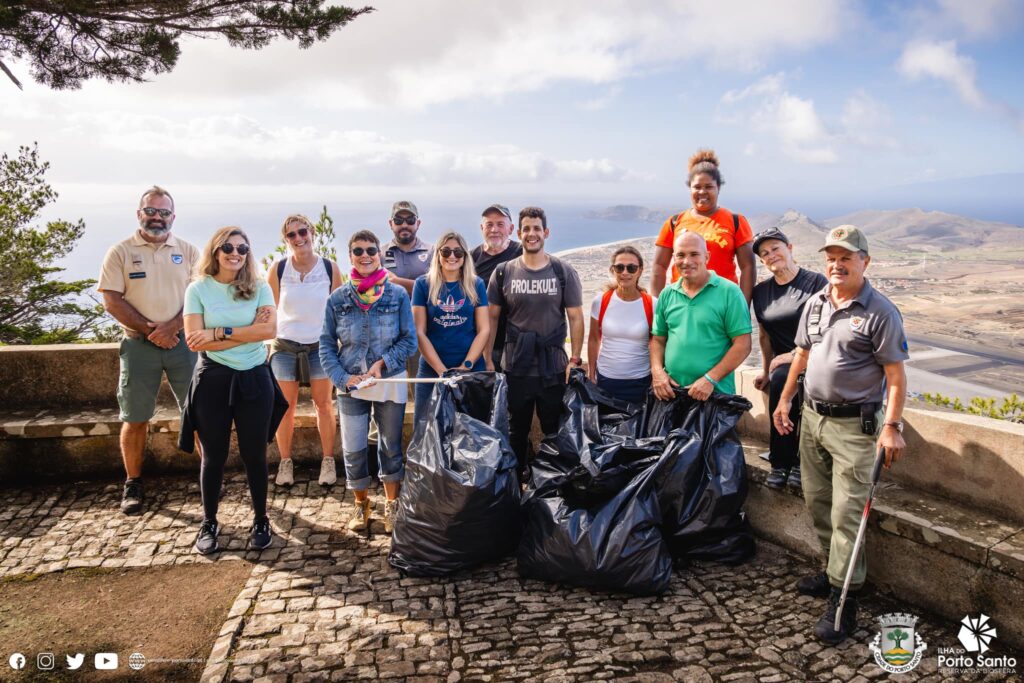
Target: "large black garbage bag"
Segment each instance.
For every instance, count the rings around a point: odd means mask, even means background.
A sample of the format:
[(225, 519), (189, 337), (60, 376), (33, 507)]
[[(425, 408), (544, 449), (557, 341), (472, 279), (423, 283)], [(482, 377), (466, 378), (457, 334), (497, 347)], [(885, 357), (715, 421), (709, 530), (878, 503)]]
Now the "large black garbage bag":
[(504, 375), (490, 372), (464, 374), (456, 386), (439, 385), (432, 395), (425, 421), (418, 426), (407, 453), (406, 473), (396, 514), (389, 561), (392, 566), (414, 576), (439, 576), (510, 555), (517, 547), (522, 525), (521, 495), (516, 474), (517, 460), (508, 443), (507, 385)]
[(654, 484), (659, 456), (642, 450), (635, 450), (604, 461), (605, 468), (594, 471), (582, 464), (565, 473), (544, 479), (540, 486), (528, 490), (524, 503), (526, 522), (517, 557), (519, 573), (528, 577), (589, 587), (630, 592), (643, 595), (660, 593), (667, 589), (672, 576), (672, 560), (659, 528), (661, 520)]

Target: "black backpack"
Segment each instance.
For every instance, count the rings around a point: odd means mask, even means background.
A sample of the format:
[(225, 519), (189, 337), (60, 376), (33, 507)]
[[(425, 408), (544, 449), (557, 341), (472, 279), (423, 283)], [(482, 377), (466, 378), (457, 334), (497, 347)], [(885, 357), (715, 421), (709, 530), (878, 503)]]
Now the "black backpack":
[[(322, 257), (322, 262), (328, 276), (330, 283), (333, 283), (333, 271), (330, 260)], [(277, 263), (276, 270), (279, 283), (280, 283), (285, 268), (287, 256), (286, 258), (282, 259)]]
[[(672, 216), (670, 220), (670, 228), (674, 233), (681, 216), (686, 212), (684, 211)], [(738, 231), (740, 218), (740, 214), (732, 213), (734, 229), (734, 233)]]

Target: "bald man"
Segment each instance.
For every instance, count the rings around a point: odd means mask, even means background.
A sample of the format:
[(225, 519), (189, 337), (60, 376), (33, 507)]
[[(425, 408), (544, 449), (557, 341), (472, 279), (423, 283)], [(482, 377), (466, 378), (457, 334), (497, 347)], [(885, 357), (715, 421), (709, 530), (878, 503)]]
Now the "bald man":
[(734, 283), (721, 277), (708, 269), (709, 252), (704, 238), (693, 232), (680, 232), (673, 245), (673, 262), (681, 278), (663, 290), (656, 304), (650, 344), (652, 371), (652, 387), (658, 399), (669, 400), (675, 397), (675, 388), (682, 386), (693, 399), (707, 400), (714, 391), (735, 394), (734, 371), (750, 353), (752, 325), (747, 303), (741, 289)]

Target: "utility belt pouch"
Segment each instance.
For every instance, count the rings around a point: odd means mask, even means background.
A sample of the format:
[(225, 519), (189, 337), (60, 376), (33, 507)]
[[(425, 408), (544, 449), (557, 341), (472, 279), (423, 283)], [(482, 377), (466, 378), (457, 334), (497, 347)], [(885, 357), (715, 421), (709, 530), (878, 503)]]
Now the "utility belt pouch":
[(862, 433), (873, 436), (877, 430), (876, 412), (877, 408), (877, 404), (873, 403), (863, 403), (860, 407), (860, 418)]

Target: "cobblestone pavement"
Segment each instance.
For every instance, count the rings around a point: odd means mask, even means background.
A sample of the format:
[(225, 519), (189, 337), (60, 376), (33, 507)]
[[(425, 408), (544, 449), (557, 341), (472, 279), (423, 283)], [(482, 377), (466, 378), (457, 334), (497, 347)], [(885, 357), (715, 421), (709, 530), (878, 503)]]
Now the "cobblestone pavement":
[[(402, 578), (386, 564), (389, 539), (380, 532), (368, 537), (346, 531), (352, 505), (342, 490), (326, 491), (297, 471), (298, 483), (289, 490), (271, 488), (271, 518), (277, 537), (273, 547), (261, 553), (244, 550), (250, 513), (244, 478), (233, 473), (221, 512), (223, 552), (211, 559), (193, 553), (191, 546), (202, 515), (195, 481), (171, 477), (147, 480), (147, 513), (126, 519), (117, 510), (121, 484), (82, 484), (0, 491), (0, 576), (60, 571), (77, 567), (126, 567), (232, 561), (251, 561), (253, 573), (233, 605), (210, 654), (203, 681), (294, 681), (392, 678), (429, 681), (514, 680), (763, 681), (810, 680), (864, 681), (888, 676), (873, 661), (867, 645), (879, 630), (872, 616), (895, 611), (921, 612), (882, 596), (866, 597), (856, 636), (836, 649), (815, 642), (810, 631), (823, 609), (823, 601), (796, 595), (790, 586), (812, 566), (764, 542), (754, 560), (738, 568), (703, 563), (678, 570), (667, 594), (644, 598), (592, 592), (518, 578), (512, 559), (445, 580)], [(900, 680), (966, 680), (937, 671), (936, 648), (954, 646), (956, 624), (923, 614), (917, 629), (929, 646), (921, 665)], [(382, 498), (377, 497), (377, 532), (381, 531)]]

